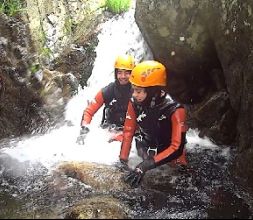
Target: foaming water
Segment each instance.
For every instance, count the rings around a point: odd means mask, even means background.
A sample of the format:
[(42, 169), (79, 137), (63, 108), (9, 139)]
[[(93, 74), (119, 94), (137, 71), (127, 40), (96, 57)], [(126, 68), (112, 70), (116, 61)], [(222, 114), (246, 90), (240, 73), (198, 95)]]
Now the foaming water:
[(195, 129), (189, 129), (187, 133), (187, 142), (188, 142), (186, 146), (188, 152), (194, 152), (202, 150), (202, 151), (205, 150), (216, 151), (217, 154), (219, 152), (220, 155), (227, 159), (230, 159), (231, 154), (230, 150), (231, 150), (230, 146), (223, 146), (222, 148), (219, 146), (215, 144), (207, 137), (202, 137), (204, 138), (199, 137), (199, 130)]
[(196, 147), (211, 149), (219, 148), (218, 147), (218, 146), (213, 143), (210, 139), (206, 137), (202, 138), (199, 137), (199, 131), (194, 129), (189, 129), (187, 133), (188, 149), (196, 149)]
[[(118, 161), (121, 142), (108, 142), (112, 136), (112, 134), (106, 130), (100, 128), (98, 124), (95, 121), (99, 122), (99, 113), (94, 120), (94, 122), (90, 127), (90, 131), (86, 137), (84, 146), (76, 143), (76, 139), (78, 135), (80, 127), (78, 126), (63, 126), (57, 129), (53, 130), (49, 133), (42, 136), (35, 136), (31, 138), (25, 139), (17, 143), (17, 146), (10, 148), (3, 148), (0, 152), (7, 154), (21, 162), (29, 161), (32, 163), (40, 163), (49, 168), (60, 162), (67, 161), (80, 161), (91, 162), (110, 165)], [(212, 150), (219, 149), (217, 145), (213, 144), (208, 138), (198, 138), (198, 131), (194, 130), (190, 130), (187, 135), (188, 142), (186, 148), (188, 152), (199, 150), (208, 149)], [(132, 167), (138, 163), (140, 159), (137, 155), (134, 140), (133, 142), (129, 162), (130, 166)], [(229, 148), (226, 148), (221, 152), (224, 157), (229, 157)]]
[(54, 130), (48, 134), (41, 136), (34, 137), (18, 143), (18, 145), (14, 148), (4, 149), (1, 151), (22, 162), (29, 161), (35, 163), (39, 162), (48, 168), (58, 162), (67, 161), (83, 161), (100, 163), (105, 164), (110, 164), (117, 160), (119, 152), (119, 143), (114, 142), (109, 144), (108, 141), (111, 135), (105, 131), (101, 129), (97, 128), (92, 129), (89, 135), (87, 135), (85, 145), (80, 145), (76, 144), (76, 138), (79, 131), (79, 127), (61, 127), (61, 128)]

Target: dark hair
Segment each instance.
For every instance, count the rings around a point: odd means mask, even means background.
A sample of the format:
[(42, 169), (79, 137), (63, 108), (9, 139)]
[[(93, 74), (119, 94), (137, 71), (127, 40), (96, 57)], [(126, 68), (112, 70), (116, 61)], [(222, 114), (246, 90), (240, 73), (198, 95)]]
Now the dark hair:
[(114, 73), (115, 80), (117, 80), (117, 74), (118, 70), (119, 69), (115, 68)]
[(163, 87), (159, 86), (152, 86), (154, 87), (149, 87), (145, 88), (146, 93), (147, 91), (147, 96), (145, 100), (143, 101), (142, 105), (147, 106), (151, 106), (151, 107), (155, 105), (160, 103), (163, 100), (164, 96), (163, 94), (162, 96)]

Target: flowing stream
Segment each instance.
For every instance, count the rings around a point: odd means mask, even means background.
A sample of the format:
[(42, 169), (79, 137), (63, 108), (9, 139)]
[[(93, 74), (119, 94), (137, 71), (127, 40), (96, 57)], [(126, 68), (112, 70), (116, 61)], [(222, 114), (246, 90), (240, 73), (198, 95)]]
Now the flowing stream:
[[(84, 146), (77, 145), (75, 141), (79, 132), (82, 113), (87, 104), (87, 101), (92, 99), (98, 90), (115, 79), (113, 65), (117, 54), (131, 53), (138, 61), (151, 59), (152, 55), (141, 34), (134, 20), (134, 9), (122, 15), (117, 16), (102, 24), (102, 30), (98, 37), (99, 41), (96, 51), (97, 55), (92, 74), (88, 81), (88, 86), (79, 90), (78, 94), (66, 105), (65, 119), (68, 123), (43, 135), (34, 135), (22, 137), (15, 139), (5, 139), (0, 142), (0, 218), (64, 218), (64, 213), (66, 209), (85, 197), (93, 195), (94, 191), (87, 185), (75, 179), (64, 176), (60, 178), (53, 175), (53, 171), (59, 163), (68, 161), (89, 162), (112, 166), (118, 159), (120, 148), (120, 142), (107, 143), (111, 134), (99, 127), (102, 114), (102, 109), (94, 116), (91, 126), (91, 131), (88, 135)], [(252, 200), (248, 193), (235, 184), (229, 172), (229, 168), (234, 156), (233, 147), (228, 146), (218, 147), (206, 138), (199, 138), (197, 130), (190, 130), (187, 135), (187, 147), (189, 165), (186, 169), (162, 167), (151, 171), (146, 176), (146, 183), (142, 187), (124, 192), (109, 192), (131, 208), (127, 215), (131, 218), (252, 218)], [(133, 167), (140, 161), (133, 146), (130, 156), (129, 166)]]

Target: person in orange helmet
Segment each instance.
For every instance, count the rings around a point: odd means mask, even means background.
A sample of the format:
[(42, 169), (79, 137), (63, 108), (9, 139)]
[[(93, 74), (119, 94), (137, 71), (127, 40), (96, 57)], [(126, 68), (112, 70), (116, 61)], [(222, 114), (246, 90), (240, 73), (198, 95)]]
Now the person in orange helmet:
[(129, 77), (131, 72), (135, 65), (134, 57), (130, 55), (121, 55), (116, 58), (114, 66), (115, 68), (115, 81), (106, 86), (99, 91), (96, 95), (93, 102), (90, 102), (84, 111), (81, 122), (81, 127), (80, 134), (77, 139), (77, 144), (84, 144), (85, 137), (89, 131), (89, 126), (95, 113), (104, 105), (103, 118), (102, 117), (101, 128), (107, 128), (115, 133), (114, 137), (110, 141), (122, 141), (122, 132), (128, 103), (132, 93), (131, 85), (129, 81)]
[(149, 170), (169, 162), (176, 161), (185, 166), (187, 163), (185, 155), (186, 133), (187, 129), (186, 122), (186, 111), (183, 105), (180, 104), (173, 100), (164, 90), (167, 75), (165, 66), (157, 61), (150, 60), (148, 61), (144, 61), (136, 65), (132, 72), (129, 80), (132, 84), (133, 92), (132, 97), (129, 103), (125, 120), (123, 134), (123, 139), (119, 158), (121, 163), (127, 163), (128, 161), (132, 141), (134, 136), (135, 138), (137, 151), (139, 156), (144, 160), (139, 164), (124, 177), (125, 182), (129, 184), (133, 187), (137, 187), (140, 183), (145, 173)]

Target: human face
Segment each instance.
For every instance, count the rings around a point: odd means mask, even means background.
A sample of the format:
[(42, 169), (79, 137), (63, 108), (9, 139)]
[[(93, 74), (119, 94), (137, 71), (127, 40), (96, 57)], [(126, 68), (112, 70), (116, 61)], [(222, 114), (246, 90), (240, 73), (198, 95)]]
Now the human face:
[(147, 96), (147, 92), (146, 92), (145, 88), (136, 86), (134, 85), (132, 85), (132, 87), (133, 91), (132, 96), (137, 103), (141, 103), (145, 100)]
[(130, 70), (118, 69), (117, 70), (117, 74), (116, 74), (118, 82), (119, 80), (120, 85), (125, 85), (129, 83), (129, 79), (131, 72)]

